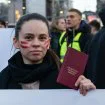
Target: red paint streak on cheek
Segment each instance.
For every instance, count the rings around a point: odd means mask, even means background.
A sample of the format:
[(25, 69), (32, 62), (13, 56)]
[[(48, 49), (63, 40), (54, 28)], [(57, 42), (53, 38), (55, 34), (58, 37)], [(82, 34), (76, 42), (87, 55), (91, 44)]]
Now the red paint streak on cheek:
[(49, 46), (49, 40), (48, 40), (46, 41), (45, 41), (44, 45), (47, 49)]
[(29, 48), (29, 43), (26, 41), (21, 41), (20, 46), (23, 48)]
[(28, 42), (26, 41), (21, 41), (21, 44), (28, 44)]

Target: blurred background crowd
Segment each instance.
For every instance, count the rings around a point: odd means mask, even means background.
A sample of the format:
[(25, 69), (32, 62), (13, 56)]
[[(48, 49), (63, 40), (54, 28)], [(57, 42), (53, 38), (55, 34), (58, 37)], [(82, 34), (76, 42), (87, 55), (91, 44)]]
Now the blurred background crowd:
[(76, 8), (80, 10), (83, 14), (83, 19), (89, 22), (95, 19), (99, 20), (97, 15), (98, 11), (100, 11), (101, 8), (105, 5), (105, 1), (103, 0), (90, 0), (86, 1), (84, 0), (79, 1), (75, 0), (0, 0), (0, 20), (4, 20), (9, 27), (13, 27), (18, 19), (23, 15), (28, 13), (37, 12), (45, 16), (46, 16), (49, 21), (53, 20), (55, 17), (64, 16), (66, 16), (66, 14), (68, 10), (68, 9), (72, 8)]

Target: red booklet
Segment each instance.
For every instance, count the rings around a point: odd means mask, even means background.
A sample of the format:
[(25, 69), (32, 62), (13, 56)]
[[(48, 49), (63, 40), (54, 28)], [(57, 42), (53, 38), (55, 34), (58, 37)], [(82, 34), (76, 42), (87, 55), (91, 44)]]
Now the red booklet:
[(68, 49), (64, 58), (64, 61), (61, 67), (57, 80), (57, 82), (64, 85), (74, 89), (77, 89), (77, 87), (75, 87), (75, 83), (80, 75), (82, 75), (84, 71), (88, 58), (88, 55), (82, 52), (80, 52), (72, 48), (68, 48)]

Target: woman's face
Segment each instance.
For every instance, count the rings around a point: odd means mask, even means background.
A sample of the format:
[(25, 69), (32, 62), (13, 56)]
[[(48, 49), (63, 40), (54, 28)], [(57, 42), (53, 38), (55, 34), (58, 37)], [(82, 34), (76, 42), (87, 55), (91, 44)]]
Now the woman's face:
[(26, 64), (30, 64), (41, 63), (43, 60), (44, 56), (45, 56), (47, 51), (49, 48), (50, 44), (50, 40), (49, 36), (48, 29), (45, 23), (39, 20), (31, 20), (29, 21), (28, 21), (23, 24), (19, 33), (19, 39), (14, 38), (14, 43), (15, 47), (20, 49), (23, 59), (24, 63)]
[(62, 31), (65, 31), (66, 29), (66, 23), (64, 19), (62, 18), (58, 20), (58, 29)]

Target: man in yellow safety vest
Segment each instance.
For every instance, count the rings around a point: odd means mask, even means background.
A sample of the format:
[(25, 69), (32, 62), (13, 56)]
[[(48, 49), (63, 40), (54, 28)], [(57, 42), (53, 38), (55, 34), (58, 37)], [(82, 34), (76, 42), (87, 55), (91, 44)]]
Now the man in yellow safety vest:
[(62, 33), (62, 34), (59, 39), (60, 53), (60, 61), (63, 62), (64, 57), (66, 53), (68, 47), (71, 47), (79, 51), (84, 52), (85, 52), (86, 45), (87, 47), (90, 41), (91, 41), (92, 35), (90, 33), (90, 27), (86, 22), (82, 20), (82, 13), (77, 9), (71, 8), (73, 9), (70, 9), (67, 13), (66, 20), (67, 28), (66, 33)]

